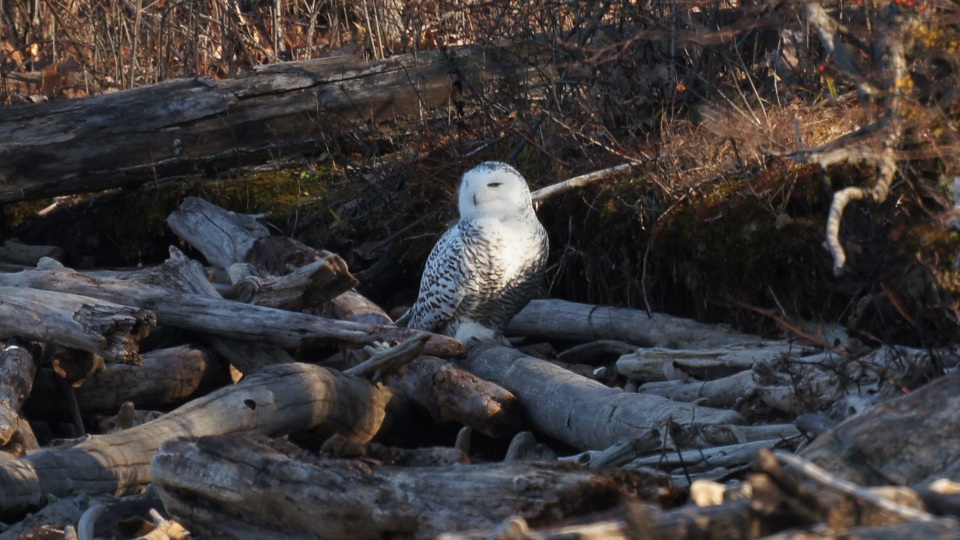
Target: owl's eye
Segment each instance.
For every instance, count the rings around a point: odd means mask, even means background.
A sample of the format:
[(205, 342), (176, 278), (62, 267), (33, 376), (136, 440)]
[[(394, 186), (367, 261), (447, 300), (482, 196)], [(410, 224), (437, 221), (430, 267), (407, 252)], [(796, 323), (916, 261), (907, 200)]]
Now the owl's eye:
[(488, 183), (488, 187), (495, 188), (496, 188), (502, 185), (502, 183), (498, 182)]

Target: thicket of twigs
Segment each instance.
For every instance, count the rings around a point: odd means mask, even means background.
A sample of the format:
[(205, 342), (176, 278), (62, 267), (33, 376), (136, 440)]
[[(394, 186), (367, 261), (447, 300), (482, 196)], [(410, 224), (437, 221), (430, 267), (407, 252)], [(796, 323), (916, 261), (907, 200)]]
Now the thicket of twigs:
[[(628, 161), (638, 166), (627, 180), (582, 194), (586, 207), (545, 208), (541, 213), (558, 235), (550, 285), (574, 299), (664, 307), (664, 298), (649, 298), (642, 276), (658, 272), (683, 286), (674, 262), (659, 260), (646, 241), (664, 230), (664, 219), (732, 181), (769, 209), (771, 223), (800, 205), (820, 218), (807, 229), (822, 235), (831, 192), (854, 185), (869, 189), (851, 195), (880, 202), (892, 185), (897, 200), (932, 222), (950, 222), (951, 181), (957, 174), (960, 71), (957, 64), (960, 19), (956, 2), (893, 1), (807, 2), (513, 2), (368, 0), (364, 2), (306, 0), (181, 2), (39, 0), (3, 3), (0, 67), (3, 103), (67, 98), (128, 88), (175, 77), (235, 77), (259, 64), (319, 57), (371, 59), (462, 44), (511, 40), (531, 43), (531, 62), (544, 67), (544, 83), (493, 91), (488, 101), (449, 111), (443, 118), (424, 114), (420, 128), (378, 140), (358, 128), (354, 143), (330, 148), (334, 169), (321, 172), (344, 179), (280, 229), (335, 250), (395, 237), (410, 223), (421, 223), (434, 235), (452, 215), (453, 204), (437, 212), (436, 197), (452, 198), (457, 176), (469, 163), (492, 158), (516, 162), (535, 185)], [(788, 160), (824, 165), (826, 186), (814, 197), (801, 192), (811, 181), (783, 180), (781, 185), (759, 190), (750, 179), (785, 176), (780, 166)], [(421, 249), (401, 246), (400, 258), (415, 272), (430, 243)], [(830, 261), (812, 260), (818, 287), (829, 277)], [(361, 249), (351, 265), (359, 270), (377, 258)], [(867, 225), (857, 214), (844, 232), (848, 237)], [(775, 287), (772, 296), (760, 291), (765, 306), (773, 307), (782, 291)], [(855, 257), (853, 269), (877, 267), (878, 261)], [(595, 241), (597, 230), (617, 234), (610, 242)], [(942, 238), (937, 252), (916, 258), (943, 259)], [(864, 250), (874, 250), (871, 239), (857, 239)], [(732, 291), (743, 300), (756, 303), (759, 297)], [(829, 316), (851, 309), (835, 303)], [(709, 296), (709, 289), (691, 290), (693, 297)], [(861, 276), (870, 281), (882, 278), (872, 271)], [(744, 282), (738, 271), (729, 281)], [(958, 281), (947, 274), (941, 284)], [(623, 231), (610, 224), (630, 224)]]

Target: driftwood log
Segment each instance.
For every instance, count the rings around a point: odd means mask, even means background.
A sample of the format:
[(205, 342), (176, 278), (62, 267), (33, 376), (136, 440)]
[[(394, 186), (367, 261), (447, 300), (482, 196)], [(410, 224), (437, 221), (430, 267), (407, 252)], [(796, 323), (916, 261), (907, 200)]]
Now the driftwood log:
[(36, 363), (37, 349), (31, 345), (15, 340), (9, 340), (0, 352), (0, 450), (16, 455), (22, 451), (31, 450), (37, 446), (30, 426), (20, 413), (22, 405), (31, 392), (36, 372)]
[[(229, 301), (196, 294), (180, 293), (161, 287), (135, 283), (114, 278), (90, 276), (62, 268), (47, 270), (40, 269), (0, 275), (0, 286), (25, 287), (89, 296), (151, 311), (156, 314), (159, 324), (243, 340), (271, 343), (287, 348), (309, 347), (323, 344), (332, 345), (340, 344), (354, 346), (369, 345), (379, 342), (401, 341), (417, 332), (391, 326), (371, 326)], [(457, 340), (433, 334), (426, 347), (427, 353), (439, 356), (457, 356), (463, 354), (463, 346)]]
[(232, 272), (239, 267), (247, 270), (252, 265), (235, 265), (229, 268), (232, 286), (222, 294), (226, 298), (250, 304), (289, 310), (298, 311), (318, 306), (351, 289), (359, 283), (348, 271), (346, 263), (336, 254), (330, 254), (323, 258), (296, 269), (286, 275), (274, 277), (262, 277), (245, 272), (241, 274)]
[(356, 129), (356, 125), (380, 125), (393, 123), (407, 114), (415, 118), (426, 109), (449, 106), (465, 91), (483, 92), (492, 80), (512, 79), (518, 82), (538, 76), (532, 64), (507, 59), (510, 48), (469, 45), (363, 63), (349, 57), (344, 61), (322, 59), (260, 66), (246, 78), (219, 80), (199, 78), (173, 80), (126, 91), (49, 103), (7, 106), (0, 109), (0, 146), (12, 149), (0, 158), (0, 203), (40, 197), (96, 191), (210, 170), (224, 171), (242, 165), (254, 165), (275, 161), (277, 154), (322, 154), (340, 129)]
[(692, 320), (659, 313), (648, 314), (640, 310), (583, 304), (555, 299), (533, 300), (509, 323), (506, 333), (541, 338), (585, 342), (601, 339), (616, 340), (647, 347), (659, 347), (694, 349), (762, 341), (758, 336), (738, 333), (726, 327), (701, 323)]
[(290, 444), (258, 438), (234, 436), (170, 441), (162, 446), (152, 462), (153, 479), (166, 508), (175, 516), (186, 519), (200, 533), (218, 537), (259, 538), (321, 537), (327, 539), (378, 539), (397, 535), (432, 539), (440, 532), (492, 526), (513, 514), (534, 521), (545, 518), (553, 519), (613, 505), (639, 477), (623, 472), (609, 471), (599, 472), (565, 464), (525, 463), (415, 467), (377, 466), (370, 462), (335, 459), (318, 460)]
[[(209, 351), (197, 346), (185, 345), (151, 351), (144, 354), (141, 365), (109, 364), (102, 370), (90, 375), (77, 387), (73, 389), (80, 411), (86, 413), (95, 413), (115, 412), (125, 401), (132, 401), (138, 409), (152, 408), (184, 401), (194, 395), (198, 390), (229, 382), (225, 362)], [(45, 371), (38, 378), (35, 393), (31, 398), (31, 411), (42, 416), (54, 415), (56, 411), (48, 410), (54, 400), (49, 396), (59, 392), (60, 386), (54, 379), (55, 375), (50, 371)]]
[(49, 448), (15, 461), (0, 463), (0, 515), (15, 515), (40, 505), (45, 493), (63, 497), (75, 492), (123, 494), (142, 487), (150, 481), (149, 462), (161, 443), (179, 437), (196, 437), (244, 432), (279, 435), (323, 426), (329, 434), (340, 433), (358, 442), (368, 442), (377, 432), (384, 418), (384, 407), (391, 393), (361, 379), (307, 364), (285, 364), (262, 370), (237, 384), (219, 390), (190, 402), (156, 420), (125, 431), (92, 437), (66, 449)]
[(46, 257), (57, 259), (63, 256), (63, 249), (55, 246), (45, 246), (27, 245), (12, 241), (6, 240), (0, 248), (0, 261), (11, 264), (29, 266), (35, 266), (40, 259)]
[(666, 511), (657, 506), (627, 500), (616, 514), (599, 521), (531, 531), (525, 520), (516, 517), (503, 522), (497, 529), (441, 536), (446, 540), (470, 540), (495, 537), (500, 538), (586, 539), (601, 538), (613, 540), (652, 538), (667, 540), (786, 539), (842, 538), (850, 540), (865, 538), (882, 539), (923, 539), (956, 538), (960, 527), (955, 520), (938, 516), (957, 516), (957, 494), (935, 492), (927, 488), (917, 490), (894, 486), (870, 489), (840, 481), (791, 454), (760, 451), (755, 459), (754, 470), (739, 487), (721, 485), (709, 482), (692, 485), (691, 498), (694, 503)]
[(735, 411), (714, 409), (673, 401), (659, 396), (627, 393), (581, 376), (546, 361), (527, 356), (511, 347), (482, 345), (473, 349), (461, 364), (480, 377), (495, 382), (515, 394), (525, 409), (529, 421), (538, 431), (578, 448), (586, 450), (603, 450), (617, 443), (638, 438), (650, 431), (662, 429), (669, 422), (682, 426), (693, 423), (736, 424), (744, 421)]
[(0, 336), (15, 336), (45, 342), (50, 342), (96, 354), (109, 361), (139, 363), (138, 343), (157, 324), (153, 314), (141, 308), (118, 304), (96, 297), (24, 287), (14, 287), (0, 286)]
[(930, 482), (941, 477), (960, 482), (960, 415), (956, 414), (960, 406), (960, 373), (953, 372), (898, 398), (873, 406), (841, 423), (818, 438), (800, 453), (803, 457), (848, 480), (865, 485), (882, 485), (889, 484), (912, 485)]

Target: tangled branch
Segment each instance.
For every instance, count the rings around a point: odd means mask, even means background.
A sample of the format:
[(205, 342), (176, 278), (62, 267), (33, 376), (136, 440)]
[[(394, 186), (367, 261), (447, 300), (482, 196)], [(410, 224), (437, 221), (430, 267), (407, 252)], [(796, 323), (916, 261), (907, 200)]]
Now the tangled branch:
[(886, 115), (882, 122), (886, 129), (878, 148), (869, 148), (829, 145), (819, 150), (795, 152), (795, 160), (819, 164), (823, 167), (840, 162), (864, 162), (874, 164), (878, 170), (877, 183), (870, 188), (848, 187), (834, 194), (827, 222), (825, 245), (833, 257), (835, 274), (842, 274), (847, 258), (838, 237), (843, 211), (849, 202), (869, 198), (877, 204), (885, 200), (897, 170), (896, 155), (903, 139), (903, 89), (908, 78), (904, 34), (915, 21), (907, 16), (894, 4), (889, 5), (877, 31), (880, 36), (876, 54), (881, 70), (873, 81), (863, 74), (867, 71), (862, 68), (841, 40), (843, 27), (828, 15), (820, 2), (808, 1), (805, 5), (808, 22), (816, 29), (820, 41), (833, 58), (838, 69), (856, 82), (859, 91), (866, 96), (881, 96), (885, 101)]

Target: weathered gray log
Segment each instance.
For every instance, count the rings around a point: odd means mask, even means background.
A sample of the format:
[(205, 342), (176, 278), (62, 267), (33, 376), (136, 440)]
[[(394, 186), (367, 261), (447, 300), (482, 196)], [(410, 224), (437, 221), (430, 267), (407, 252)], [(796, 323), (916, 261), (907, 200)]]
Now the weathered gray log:
[(504, 522), (495, 530), (473, 531), (462, 533), (447, 533), (439, 536), (437, 540), (484, 540), (492, 538), (535, 538), (539, 540), (629, 540), (646, 539), (669, 540), (754, 540), (763, 537), (773, 531), (782, 530), (788, 522), (780, 518), (780, 523), (751, 509), (749, 500), (739, 500), (715, 506), (701, 507), (685, 506), (665, 511), (655, 505), (630, 502), (620, 511), (621, 518), (557, 527), (532, 529), (523, 518), (514, 517)]
[(223, 296), (243, 302), (298, 311), (318, 305), (351, 289), (358, 284), (345, 263), (337, 254), (312, 249), (290, 238), (271, 237), (266, 227), (256, 221), (257, 216), (235, 213), (198, 198), (188, 197), (181, 204), (179, 208), (168, 216), (167, 223), (176, 235), (202, 252), (210, 263), (226, 271), (238, 264), (249, 264), (263, 276), (279, 276), (272, 278), (248, 278), (238, 283), (232, 279), (233, 287)]
[(151, 408), (172, 403), (182, 402), (203, 387), (211, 387), (215, 384), (229, 382), (226, 366), (223, 361), (205, 350), (194, 346), (180, 346), (171, 348), (154, 350), (143, 354), (141, 366), (108, 364), (105, 369), (90, 376), (74, 391), (81, 411), (115, 411), (126, 401), (133, 401), (137, 408)]
[(752, 463), (761, 449), (770, 448), (781, 440), (771, 439), (701, 449), (662, 451), (658, 453), (637, 458), (624, 466), (629, 469), (679, 467), (681, 472), (699, 472), (720, 467), (729, 467)]
[(795, 424), (761, 424), (749, 426), (737, 425), (694, 424), (680, 428), (670, 434), (682, 447), (701, 448), (728, 445), (772, 439), (782, 440), (797, 437), (800, 433)]
[(188, 197), (167, 217), (167, 223), (171, 230), (182, 240), (200, 251), (211, 265), (226, 270), (234, 264), (248, 262), (247, 258), (258, 241), (270, 236), (269, 230), (262, 224), (257, 221), (258, 215), (242, 214), (224, 209), (208, 201), (194, 197)]
[(224, 171), (234, 167), (275, 161), (277, 154), (322, 153), (335, 132), (389, 123), (409, 114), (415, 118), (426, 110), (447, 106), (460, 92), (486, 88), (496, 79), (532, 79), (538, 75), (532, 64), (507, 60), (499, 48), (470, 45), (363, 63), (323, 59), (258, 66), (247, 78), (218, 80), (200, 78), (172, 80), (127, 91), (48, 103), (12, 106), (0, 108), (0, 146), (10, 150), (0, 155), (0, 203), (40, 197), (87, 192), (134, 185), (205, 170)]
[(960, 481), (960, 404), (960, 373), (956, 372), (944, 376), (903, 396), (874, 406), (846, 420), (817, 438), (801, 452), (802, 456), (842, 478), (864, 485), (916, 485), (942, 478)]
[(9, 340), (0, 352), (0, 447), (5, 446), (17, 432), (25, 421), (21, 418), (20, 411), (22, 405), (31, 391), (36, 371), (35, 352), (29, 344), (18, 343), (17, 340)]
[[(322, 344), (367, 345), (379, 342), (401, 341), (417, 332), (391, 326), (370, 326), (246, 304), (196, 294), (178, 293), (166, 288), (104, 277), (96, 277), (61, 268), (49, 270), (35, 270), (0, 275), (0, 286), (31, 287), (38, 289), (85, 295), (149, 310), (157, 315), (157, 323), (241, 340), (271, 343), (287, 348), (296, 348)], [(428, 353), (437, 356), (455, 356), (463, 354), (463, 346), (458, 341), (444, 336), (432, 335), (425, 348)]]
[(201, 252), (211, 265), (226, 270), (235, 264), (249, 263), (262, 275), (284, 276), (316, 261), (332, 259), (341, 272), (349, 274), (346, 264), (337, 255), (330, 252), (313, 248), (288, 237), (270, 236), (269, 230), (256, 220), (261, 216), (232, 212), (200, 198), (188, 197), (167, 217), (167, 224), (178, 237)]
[(477, 376), (445, 360), (429, 356), (421, 356), (407, 366), (403, 377), (391, 382), (390, 387), (400, 397), (409, 399), (427, 411), (436, 423), (456, 422), (470, 427), (479, 433), (496, 438), (508, 436), (520, 427), (523, 413), (520, 403), (514, 395), (500, 386)]
[(48, 257), (57, 259), (63, 256), (63, 250), (55, 246), (43, 246), (27, 245), (7, 240), (0, 248), (0, 261), (11, 264), (31, 266), (35, 266), (40, 259), (44, 257)]
[(235, 436), (166, 442), (152, 463), (153, 478), (166, 508), (194, 531), (211, 537), (260, 538), (321, 537), (327, 539), (378, 539), (397, 535), (418, 538), (433, 538), (441, 532), (492, 526), (512, 514), (531, 519), (553, 519), (614, 505), (637, 477), (618, 471), (598, 472), (564, 464), (525, 463), (415, 467), (390, 467), (352, 460), (318, 460), (287, 443)]
[(960, 526), (956, 519), (942, 518), (928, 522), (907, 522), (881, 526), (869, 527), (856, 527), (840, 532), (834, 532), (824, 525), (813, 530), (798, 529), (767, 536), (762, 540), (901, 540), (905, 539), (914, 540), (939, 540), (960, 538)]
[[(101, 297), (59, 291), (43, 290), (35, 288), (0, 285), (0, 336), (18, 337), (70, 347), (96, 354), (109, 361), (135, 363), (139, 361), (138, 343), (157, 324), (154, 314), (141, 308), (105, 300)], [(18, 274), (3, 274), (3, 276), (14, 276)]]
[(495, 382), (515, 394), (525, 409), (529, 422), (540, 432), (583, 450), (604, 450), (616, 443), (632, 440), (640, 437), (650, 430), (660, 429), (670, 422), (681, 426), (693, 423), (738, 424), (744, 421), (735, 411), (713, 409), (673, 401), (654, 395), (627, 393), (581, 376), (546, 361), (527, 356), (511, 347), (485, 345), (474, 348), (461, 364), (480, 377)]
[(554, 299), (532, 301), (511, 321), (506, 330), (509, 335), (515, 335), (583, 342), (605, 339), (612, 339), (649, 347), (657, 346), (688, 349), (707, 348), (762, 341), (758, 336), (738, 333), (726, 327), (701, 323), (688, 319), (657, 313), (650, 315), (640, 310), (589, 305)]
[(286, 275), (263, 277), (248, 275), (237, 281), (223, 296), (241, 302), (268, 307), (297, 311), (321, 305), (325, 302), (351, 289), (360, 283), (350, 274), (344, 261), (337, 254), (330, 254), (324, 258), (298, 268)]
[(190, 402), (156, 420), (125, 431), (90, 438), (70, 448), (45, 450), (14, 461), (0, 463), (0, 515), (17, 514), (40, 505), (44, 494), (49, 493), (61, 498), (76, 492), (124, 494), (143, 487), (150, 481), (149, 463), (160, 444), (178, 437), (197, 437), (244, 432), (277, 435), (314, 428), (324, 428), (328, 434), (340, 433), (357, 442), (367, 442), (377, 433), (384, 417), (384, 406), (390, 398), (390, 392), (360, 379), (308, 364), (285, 364), (264, 369), (235, 385), (226, 387)]
[[(632, 379), (643, 381), (662, 381), (682, 378), (676, 372), (700, 379), (709, 379), (739, 371), (748, 370), (758, 363), (769, 363), (788, 357), (799, 359), (804, 352), (803, 348), (785, 341), (756, 341), (747, 343), (738, 343), (710, 349), (688, 349), (642, 348), (620, 357), (617, 362), (617, 369), (623, 375)], [(801, 360), (805, 362), (818, 362), (825, 363), (829, 359), (828, 355), (820, 354), (814, 357)]]
[(692, 402), (712, 407), (733, 407), (737, 401), (747, 396), (757, 388), (752, 371), (743, 371), (734, 375), (714, 380), (703, 381), (695, 380), (679, 380), (651, 382), (643, 385), (638, 389), (639, 393), (658, 395), (675, 401)]

